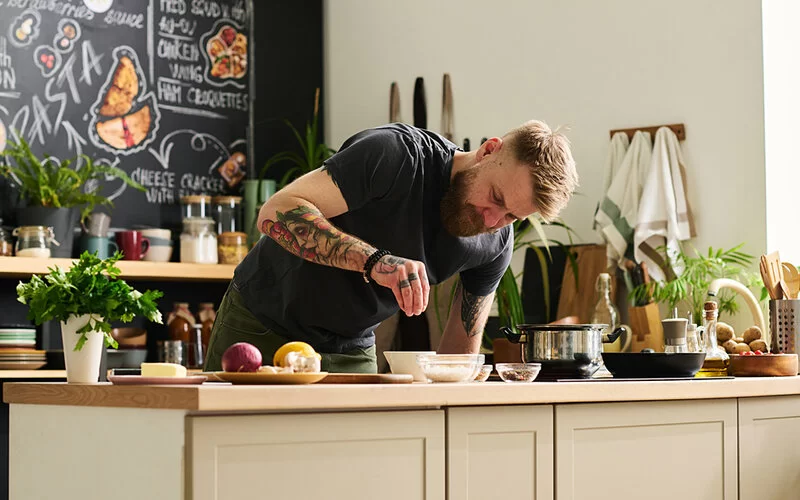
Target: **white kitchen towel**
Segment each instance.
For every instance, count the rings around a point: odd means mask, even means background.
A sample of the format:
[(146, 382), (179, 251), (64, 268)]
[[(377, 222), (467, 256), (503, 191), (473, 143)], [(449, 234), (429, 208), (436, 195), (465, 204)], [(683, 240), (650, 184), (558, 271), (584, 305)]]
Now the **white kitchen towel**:
[(634, 233), (634, 254), (637, 262), (646, 262), (651, 277), (662, 281), (671, 271), (667, 269), (663, 257), (664, 253), (656, 250), (660, 247), (666, 247), (667, 252), (672, 255), (679, 250), (679, 242), (687, 240), (696, 235), (691, 210), (686, 197), (685, 164), (678, 139), (674, 132), (667, 127), (661, 127), (656, 133), (655, 142), (650, 169), (644, 186)]
[[(609, 149), (604, 166), (602, 189), (600, 193), (600, 199), (601, 201), (607, 194), (612, 181), (619, 170), (630, 143), (630, 141), (626, 133), (622, 132), (616, 132), (611, 139)], [(600, 207), (599, 201), (595, 211), (593, 228), (600, 233), (599, 224), (597, 217)]]
[(626, 252), (632, 256), (633, 252), (628, 246), (632, 244), (634, 229), (638, 216), (638, 210), (642, 189), (641, 180), (647, 177), (647, 170), (650, 166), (652, 150), (650, 133), (641, 131), (636, 131), (630, 145), (616, 174), (612, 180), (608, 191), (601, 202), (596, 217), (597, 224), (607, 247), (606, 251), (609, 266), (616, 265), (622, 268)]

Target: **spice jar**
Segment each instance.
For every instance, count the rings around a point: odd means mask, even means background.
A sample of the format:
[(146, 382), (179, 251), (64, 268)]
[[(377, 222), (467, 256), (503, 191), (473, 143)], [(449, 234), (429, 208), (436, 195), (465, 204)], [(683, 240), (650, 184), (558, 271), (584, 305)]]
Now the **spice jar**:
[(217, 237), (214, 231), (214, 220), (210, 218), (191, 217), (183, 220), (183, 231), (180, 237), (180, 262), (189, 263), (214, 264), (218, 263)]
[(205, 218), (212, 217), (211, 204), (212, 197), (208, 195), (190, 195), (181, 197), (181, 202), (182, 218)]
[(248, 252), (247, 241), (247, 234), (243, 232), (228, 232), (219, 234), (219, 242), (218, 247), (220, 264), (231, 264), (238, 265), (244, 259)]
[(0, 219), (0, 256), (13, 256), (13, 243), (11, 235), (2, 227), (2, 219)]
[(54, 238), (53, 228), (42, 226), (22, 226), (14, 229), (13, 234), (17, 239), (15, 250), (16, 256), (21, 257), (49, 258), (51, 255), (50, 244), (58, 245)]
[(207, 352), (208, 343), (210, 338), (213, 326), (216, 316), (213, 303), (199, 303), (198, 318), (201, 325), (201, 336), (204, 352)]
[(168, 315), (167, 324), (170, 340), (176, 341), (189, 342), (196, 323), (195, 318), (189, 310), (189, 303), (174, 303), (173, 311)]
[(221, 235), (222, 233), (231, 232), (242, 231), (242, 197), (234, 196), (217, 196), (212, 199), (213, 218), (216, 220), (216, 232)]

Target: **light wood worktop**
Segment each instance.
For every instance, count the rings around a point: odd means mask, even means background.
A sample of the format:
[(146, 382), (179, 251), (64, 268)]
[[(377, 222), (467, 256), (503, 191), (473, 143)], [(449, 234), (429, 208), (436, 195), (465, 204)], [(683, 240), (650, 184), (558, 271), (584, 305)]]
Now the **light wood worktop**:
[(114, 386), (110, 384), (83, 385), (60, 383), (7, 382), (4, 386), (4, 401), (13, 404), (30, 404), (180, 409), (197, 412), (274, 411), (304, 411), (432, 408), (462, 406), (677, 400), (757, 397), (800, 394), (800, 377), (746, 378), (722, 380), (581, 382), (514, 384), (495, 382), (460, 384), (317, 385), (275, 386), (235, 386), (210, 382), (199, 386)]

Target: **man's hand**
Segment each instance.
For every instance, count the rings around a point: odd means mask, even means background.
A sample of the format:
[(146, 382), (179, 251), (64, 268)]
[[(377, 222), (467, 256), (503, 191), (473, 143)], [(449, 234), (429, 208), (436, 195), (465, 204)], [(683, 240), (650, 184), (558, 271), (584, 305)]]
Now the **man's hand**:
[(372, 267), (370, 279), (377, 283), (392, 290), (400, 308), (408, 316), (419, 315), (427, 308), (430, 289), (425, 266), (422, 262), (406, 259), (391, 255), (385, 255)]

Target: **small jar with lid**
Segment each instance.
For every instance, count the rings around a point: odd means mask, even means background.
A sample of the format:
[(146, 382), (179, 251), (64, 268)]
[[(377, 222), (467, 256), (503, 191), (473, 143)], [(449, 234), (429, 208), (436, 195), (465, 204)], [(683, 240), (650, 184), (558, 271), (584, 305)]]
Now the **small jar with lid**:
[(11, 236), (9, 232), (5, 230), (2, 226), (2, 219), (0, 219), (0, 256), (13, 256), (13, 241)]
[(211, 218), (212, 216), (211, 203), (212, 197), (208, 195), (190, 195), (181, 197), (182, 219), (193, 218)]
[(226, 232), (220, 234), (218, 247), (220, 264), (231, 264), (238, 265), (244, 259), (248, 252), (247, 239), (247, 234), (243, 232)]
[(15, 250), (15, 255), (19, 257), (49, 258), (51, 255), (51, 244), (59, 245), (54, 238), (53, 228), (44, 226), (22, 226), (14, 229), (13, 234), (17, 239)]
[(215, 196), (212, 200), (213, 217), (216, 222), (216, 230), (219, 235), (229, 232), (240, 232), (243, 230), (242, 221), (242, 197), (236, 196)]
[(218, 261), (217, 238), (214, 228), (215, 224), (213, 219), (209, 218), (193, 217), (183, 219), (183, 231), (180, 237), (180, 260), (184, 263), (216, 264)]

